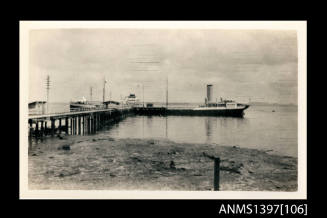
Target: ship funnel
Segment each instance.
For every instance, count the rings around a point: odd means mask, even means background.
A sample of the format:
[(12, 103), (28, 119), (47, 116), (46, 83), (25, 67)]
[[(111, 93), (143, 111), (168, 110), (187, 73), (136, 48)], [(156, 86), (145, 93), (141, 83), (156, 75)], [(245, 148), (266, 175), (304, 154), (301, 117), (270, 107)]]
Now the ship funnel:
[(207, 101), (208, 103), (212, 102), (212, 86), (213, 85), (209, 84), (207, 86)]

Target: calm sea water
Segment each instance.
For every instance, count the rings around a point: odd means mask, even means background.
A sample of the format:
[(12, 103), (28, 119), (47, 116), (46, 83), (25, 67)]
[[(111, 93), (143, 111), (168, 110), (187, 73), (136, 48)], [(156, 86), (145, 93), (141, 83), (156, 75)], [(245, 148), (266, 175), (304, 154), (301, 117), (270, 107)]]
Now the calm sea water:
[[(101, 131), (97, 134), (120, 138), (167, 138), (176, 142), (197, 143), (214, 143), (222, 145), (232, 146), (236, 145), (242, 147), (270, 150), (279, 154), (293, 156), (297, 157), (297, 106), (252, 106), (245, 111), (245, 118), (219, 117), (169, 116), (168, 117), (152, 116), (139, 116), (129, 117), (111, 127)], [(58, 112), (69, 111), (69, 105), (59, 103), (51, 107), (53, 112)], [(174, 108), (182, 105), (173, 105)], [(190, 108), (194, 105), (188, 105)]]

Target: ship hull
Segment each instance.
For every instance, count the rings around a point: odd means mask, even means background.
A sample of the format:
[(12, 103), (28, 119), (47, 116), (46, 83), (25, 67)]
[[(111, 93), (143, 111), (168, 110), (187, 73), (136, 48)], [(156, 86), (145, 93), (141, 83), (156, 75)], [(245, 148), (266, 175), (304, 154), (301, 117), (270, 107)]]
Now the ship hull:
[(209, 109), (203, 110), (191, 110), (193, 109), (188, 110), (184, 110), (172, 109), (173, 110), (168, 110), (167, 113), (169, 115), (176, 115), (199, 116), (217, 116), (236, 117), (243, 117), (244, 115), (244, 110), (246, 109), (232, 109), (214, 110), (216, 109), (208, 110)]
[(236, 117), (243, 117), (244, 115), (244, 110), (248, 108), (248, 106), (244, 106), (244, 107), (232, 109), (226, 109), (228, 108), (222, 109), (213, 108), (193, 109), (167, 109), (163, 107), (159, 108), (152, 107), (150, 108), (134, 108), (134, 110), (135, 114), (140, 115), (165, 115), (186, 116), (215, 116)]

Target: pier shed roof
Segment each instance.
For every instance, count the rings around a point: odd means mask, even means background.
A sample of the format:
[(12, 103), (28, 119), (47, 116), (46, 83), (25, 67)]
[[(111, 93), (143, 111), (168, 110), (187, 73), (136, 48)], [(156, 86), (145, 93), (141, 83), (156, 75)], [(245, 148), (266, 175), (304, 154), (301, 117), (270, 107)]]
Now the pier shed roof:
[(30, 105), (41, 104), (45, 104), (47, 102), (45, 101), (34, 101), (27, 104)]

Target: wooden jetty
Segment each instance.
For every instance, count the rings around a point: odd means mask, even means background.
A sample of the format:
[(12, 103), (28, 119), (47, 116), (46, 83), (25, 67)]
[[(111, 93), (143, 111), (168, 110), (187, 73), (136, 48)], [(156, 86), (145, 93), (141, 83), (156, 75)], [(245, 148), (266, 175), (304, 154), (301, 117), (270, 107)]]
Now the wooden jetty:
[(131, 108), (115, 109), (109, 109), (93, 110), (85, 111), (71, 112), (51, 114), (37, 115), (32, 115), (28, 117), (29, 129), (29, 136), (41, 137), (47, 135), (53, 136), (56, 134), (63, 132), (70, 135), (80, 135), (91, 134), (95, 133), (105, 125), (110, 122), (120, 119), (128, 114), (132, 113)]

